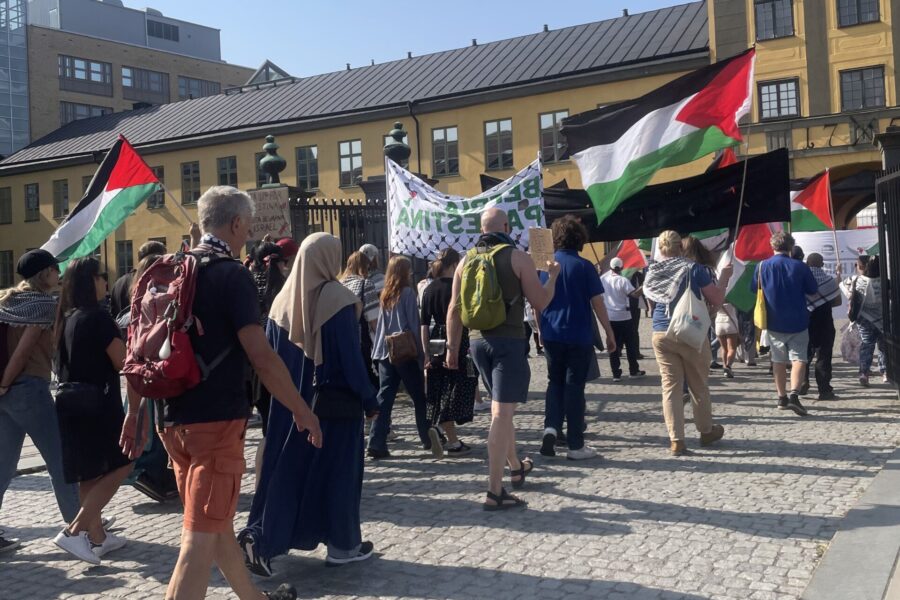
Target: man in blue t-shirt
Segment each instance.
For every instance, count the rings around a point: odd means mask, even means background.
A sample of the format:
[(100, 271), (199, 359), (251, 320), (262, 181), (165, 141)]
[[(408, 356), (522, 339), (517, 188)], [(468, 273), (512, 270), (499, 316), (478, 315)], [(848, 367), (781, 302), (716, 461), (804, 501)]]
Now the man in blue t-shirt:
[(555, 456), (554, 444), (565, 418), (568, 425), (567, 443), (568, 449), (567, 459), (580, 460), (597, 456), (596, 451), (584, 444), (585, 385), (590, 361), (594, 359), (592, 322), (596, 315), (605, 331), (609, 352), (615, 352), (616, 340), (608, 318), (603, 298), (604, 288), (593, 264), (578, 255), (588, 239), (587, 229), (575, 217), (568, 215), (553, 222), (552, 229), (556, 261), (561, 265), (553, 299), (540, 315), (540, 329), (548, 371), (548, 384), (545, 408), (545, 430), (540, 451), (543, 456)]
[[(799, 399), (799, 391), (805, 379), (805, 371), (808, 358), (808, 336), (809, 314), (806, 295), (817, 292), (818, 286), (809, 267), (801, 261), (791, 257), (795, 239), (789, 234), (780, 230), (772, 235), (770, 243), (776, 255), (758, 264), (750, 287), (755, 294), (760, 281), (765, 299), (767, 325), (779, 408), (791, 410), (802, 417), (808, 414)], [(790, 393), (786, 392), (786, 369), (789, 360), (792, 364)]]

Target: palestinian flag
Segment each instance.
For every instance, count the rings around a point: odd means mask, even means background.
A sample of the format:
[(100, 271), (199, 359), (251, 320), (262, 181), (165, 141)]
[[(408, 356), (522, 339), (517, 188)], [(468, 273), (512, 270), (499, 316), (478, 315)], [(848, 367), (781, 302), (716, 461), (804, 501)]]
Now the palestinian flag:
[(732, 147), (728, 147), (721, 151), (716, 157), (711, 165), (706, 169), (706, 173), (735, 164), (739, 162)]
[(42, 247), (62, 262), (61, 267), (71, 259), (91, 255), (104, 239), (119, 227), (133, 211), (151, 195), (160, 189), (160, 182), (150, 169), (124, 137), (120, 136), (103, 160), (81, 200)]
[(719, 262), (718, 271), (730, 263), (734, 265), (734, 273), (729, 281), (725, 296), (726, 300), (740, 310), (747, 312), (752, 311), (757, 297), (751, 290), (751, 284), (757, 263), (774, 255), (770, 243), (771, 234), (776, 231), (783, 230), (783, 223), (777, 222), (746, 225), (741, 226), (737, 237), (731, 248), (723, 254)]
[(749, 112), (751, 105), (755, 50), (751, 49), (741, 54), (689, 73), (635, 100), (629, 100), (575, 115), (564, 120), (561, 131), (566, 137), (569, 151), (579, 168), (584, 186), (590, 197), (600, 223), (616, 210), (621, 202), (646, 186), (656, 172), (664, 167), (688, 163), (712, 152), (735, 145), (742, 140), (737, 121)]
[(606, 254), (600, 264), (600, 270), (604, 273), (611, 270), (610, 262), (613, 258), (618, 257), (623, 261), (622, 275), (629, 279), (636, 271), (643, 270), (648, 264), (645, 255), (639, 246), (636, 240), (629, 239), (620, 242), (616, 249)]
[(791, 185), (791, 231), (797, 232), (808, 231), (825, 231), (835, 229), (831, 215), (830, 180), (828, 169), (808, 180), (792, 180)]

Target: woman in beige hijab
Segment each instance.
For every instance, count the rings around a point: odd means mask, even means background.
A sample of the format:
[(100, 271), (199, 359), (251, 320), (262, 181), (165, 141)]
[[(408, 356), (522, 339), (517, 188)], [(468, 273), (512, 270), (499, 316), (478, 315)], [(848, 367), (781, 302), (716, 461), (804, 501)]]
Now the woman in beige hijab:
[(367, 559), (373, 552), (373, 543), (361, 540), (360, 503), (363, 474), (363, 416), (375, 417), (378, 410), (375, 391), (365, 373), (359, 345), (359, 300), (336, 280), (342, 264), (340, 240), (326, 233), (316, 233), (305, 238), (288, 280), (272, 304), (266, 331), (269, 340), (294, 376), (296, 385), (321, 422), (324, 444), (317, 450), (294, 426), (291, 413), (279, 403), (273, 401), (259, 485), (251, 507), (248, 524), (237, 536), (252, 572), (265, 576), (272, 575), (270, 560), (294, 548), (312, 551), (320, 544), (327, 544), (327, 564), (338, 565)]

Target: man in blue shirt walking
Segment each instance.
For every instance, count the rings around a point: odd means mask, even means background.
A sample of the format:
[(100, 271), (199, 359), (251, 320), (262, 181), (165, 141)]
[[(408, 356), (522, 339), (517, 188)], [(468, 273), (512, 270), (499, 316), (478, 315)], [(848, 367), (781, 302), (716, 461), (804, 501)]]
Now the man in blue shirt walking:
[[(808, 352), (809, 337), (808, 333), (809, 317), (806, 295), (816, 293), (818, 286), (810, 268), (801, 261), (790, 257), (795, 243), (791, 234), (781, 231), (773, 234), (770, 243), (775, 255), (757, 266), (751, 286), (752, 291), (756, 293), (760, 281), (765, 299), (768, 332), (771, 342), (771, 355), (779, 408), (784, 410), (789, 409), (802, 417), (808, 414), (799, 399), (799, 392), (804, 381)], [(788, 361), (792, 362), (790, 395), (786, 389), (786, 369)]]

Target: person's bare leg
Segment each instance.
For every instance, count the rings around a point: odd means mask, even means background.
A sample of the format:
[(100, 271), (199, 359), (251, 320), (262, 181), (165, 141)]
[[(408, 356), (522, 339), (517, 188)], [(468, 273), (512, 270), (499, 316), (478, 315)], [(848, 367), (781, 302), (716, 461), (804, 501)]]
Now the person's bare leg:
[(128, 464), (113, 471), (92, 482), (90, 489), (85, 491), (81, 505), (81, 509), (75, 519), (70, 525), (69, 531), (76, 534), (82, 531), (87, 531), (92, 542), (96, 544), (102, 543), (106, 538), (106, 534), (102, 527), (101, 518), (102, 509), (106, 506), (115, 494), (122, 482), (132, 470), (133, 464)]
[(772, 363), (773, 373), (777, 393), (779, 398), (786, 396), (786, 363)]
[(447, 421), (440, 424), (447, 438), (449, 444), (455, 444), (458, 440), (456, 429), (455, 421)]
[(217, 541), (217, 534), (196, 532), (183, 529), (179, 555), (167, 588), (166, 600), (201, 600), (205, 598), (211, 570), (216, 552)]
[(799, 391), (805, 379), (805, 375), (806, 363), (799, 361), (793, 361), (791, 373), (791, 391)]
[(232, 589), (241, 600), (263, 600), (267, 597), (256, 588), (252, 582), (249, 572), (245, 565), (243, 554), (237, 542), (233, 527), (228, 532), (217, 534), (217, 539), (215, 557), (215, 563), (228, 582)]
[(256, 450), (255, 459), (254, 469), (255, 475), (255, 480), (254, 489), (258, 489), (259, 481), (261, 470), (264, 451), (266, 438), (264, 436), (259, 443)]
[(492, 401), (492, 419), (488, 437), (489, 471), (489, 484), (488, 488), (491, 493), (499, 494), (502, 487), (503, 474), (504, 468), (510, 457), (510, 447), (514, 448), (513, 416), (515, 411), (515, 404)]

